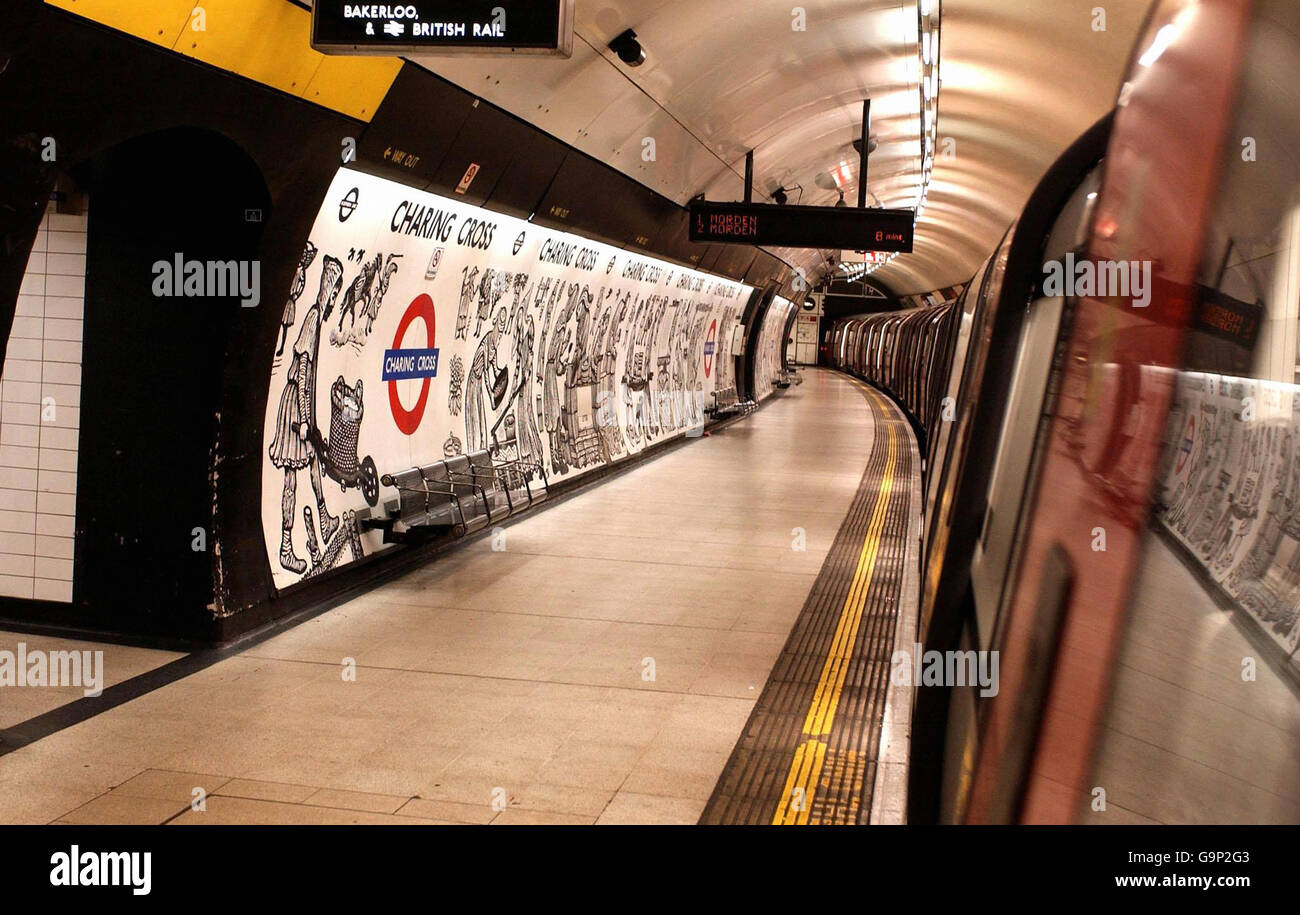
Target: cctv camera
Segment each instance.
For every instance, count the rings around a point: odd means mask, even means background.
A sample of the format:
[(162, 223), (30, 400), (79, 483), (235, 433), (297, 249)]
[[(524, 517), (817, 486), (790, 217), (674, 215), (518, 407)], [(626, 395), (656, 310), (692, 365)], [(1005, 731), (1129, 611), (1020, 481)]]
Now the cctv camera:
[(641, 44), (636, 38), (636, 34), (630, 27), (614, 39), (608, 46), (628, 67), (639, 67), (646, 61), (646, 54)]

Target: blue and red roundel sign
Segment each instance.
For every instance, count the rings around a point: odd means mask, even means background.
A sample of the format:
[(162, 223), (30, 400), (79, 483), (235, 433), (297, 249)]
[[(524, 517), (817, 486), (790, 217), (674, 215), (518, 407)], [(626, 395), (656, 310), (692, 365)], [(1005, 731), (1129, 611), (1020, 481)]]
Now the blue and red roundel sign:
[(715, 318), (711, 323), (707, 333), (704, 348), (704, 370), (706, 378), (711, 377), (711, 372), (713, 365), (716, 350), (717, 322)]
[[(436, 325), (434, 304), (429, 294), (420, 294), (411, 303), (398, 325), (392, 347), (383, 353), (382, 380), (387, 382), (391, 412), (400, 431), (409, 436), (414, 434), (420, 426), (427, 405), (432, 379), (437, 375), (438, 351), (435, 347)], [(419, 396), (414, 407), (408, 410), (402, 403), (398, 393), (397, 381), (423, 379)], [(425, 348), (403, 348), (404, 341), (408, 330), (417, 317), (424, 320), (428, 342)]]

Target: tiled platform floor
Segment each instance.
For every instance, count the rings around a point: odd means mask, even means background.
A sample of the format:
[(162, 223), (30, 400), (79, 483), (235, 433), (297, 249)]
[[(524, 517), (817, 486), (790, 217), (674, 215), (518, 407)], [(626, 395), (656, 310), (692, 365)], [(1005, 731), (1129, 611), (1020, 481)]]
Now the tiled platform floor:
[[(0, 758), (0, 822), (307, 823), (332, 822), (696, 822), (798, 613), (859, 483), (873, 432), (862, 394), (840, 375), (810, 370), (804, 380), (751, 417), (508, 527), (502, 553), (487, 538), (445, 555), (431, 565), (210, 667)], [(104, 646), (110, 672), (132, 650)], [(204, 789), (206, 811), (191, 810), (194, 788)], [(345, 658), (355, 661), (355, 683), (343, 679)]]

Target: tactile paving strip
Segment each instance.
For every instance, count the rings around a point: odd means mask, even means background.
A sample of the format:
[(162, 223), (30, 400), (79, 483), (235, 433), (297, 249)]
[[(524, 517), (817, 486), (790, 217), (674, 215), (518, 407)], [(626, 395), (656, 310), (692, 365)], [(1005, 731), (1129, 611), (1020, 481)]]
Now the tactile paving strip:
[(700, 819), (703, 824), (752, 824), (813, 825), (868, 823), (906, 554), (913, 447), (904, 418), (882, 395), (868, 388), (866, 393), (876, 431), (865, 471), (850, 508), (795, 625)]

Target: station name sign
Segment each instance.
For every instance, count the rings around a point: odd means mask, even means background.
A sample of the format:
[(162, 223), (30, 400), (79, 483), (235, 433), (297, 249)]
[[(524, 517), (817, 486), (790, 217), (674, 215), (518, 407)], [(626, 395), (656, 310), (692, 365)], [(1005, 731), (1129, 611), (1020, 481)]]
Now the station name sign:
[(387, 55), (414, 53), (546, 54), (567, 57), (573, 53), (574, 0), (407, 0), (403, 2), (372, 3), (337, 0), (313, 0), (311, 47), (328, 54)]
[(729, 243), (802, 248), (821, 248), (910, 253), (913, 248), (915, 213), (907, 209), (795, 206), (697, 201), (690, 205), (689, 237), (691, 242)]

